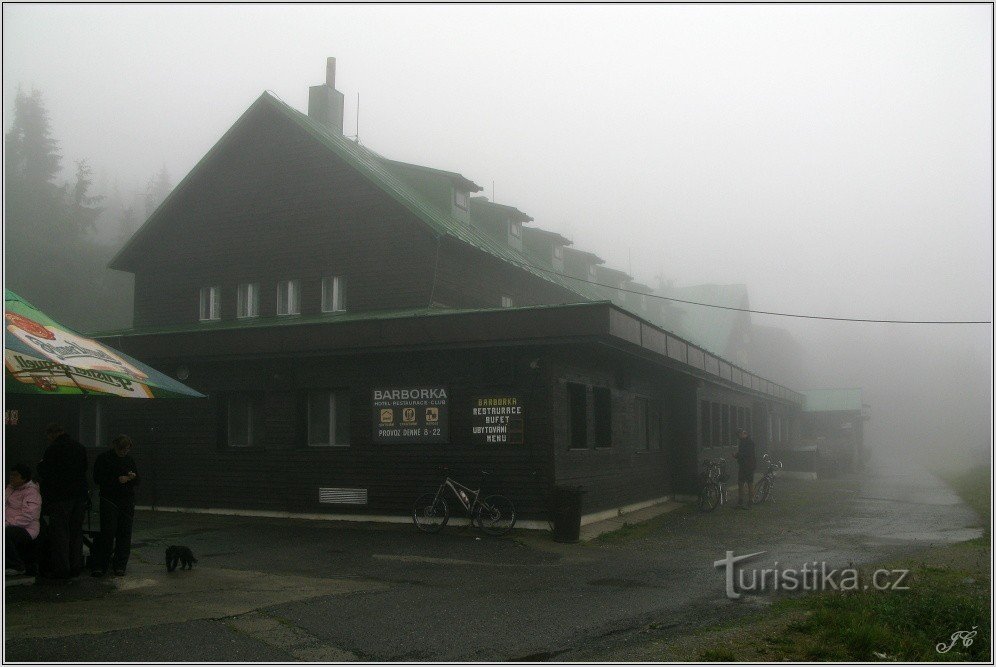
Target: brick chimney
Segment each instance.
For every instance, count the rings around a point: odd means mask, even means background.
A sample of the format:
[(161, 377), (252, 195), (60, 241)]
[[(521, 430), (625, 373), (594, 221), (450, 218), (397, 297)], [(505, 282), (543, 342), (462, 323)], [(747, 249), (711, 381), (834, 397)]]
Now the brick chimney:
[(335, 89), (335, 73), (336, 61), (334, 57), (328, 57), (326, 68), (326, 80), (324, 84), (309, 87), (309, 100), (308, 113), (309, 117), (317, 121), (333, 132), (340, 135), (343, 131), (343, 115), (344, 97), (342, 93)]

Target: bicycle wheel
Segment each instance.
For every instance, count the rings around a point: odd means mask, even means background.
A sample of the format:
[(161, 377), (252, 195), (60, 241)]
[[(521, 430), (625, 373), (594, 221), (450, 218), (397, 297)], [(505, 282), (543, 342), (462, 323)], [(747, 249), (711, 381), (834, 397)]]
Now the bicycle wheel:
[(722, 491), (717, 483), (709, 482), (704, 485), (701, 490), (699, 496), (698, 503), (700, 511), (712, 511), (719, 505)]
[(449, 516), (448, 506), (443, 498), (438, 494), (428, 493), (421, 496), (416, 500), (413, 511), (413, 521), (416, 527), (426, 533), (436, 533), (447, 523)]
[(508, 499), (499, 495), (487, 496), (476, 508), (474, 515), (474, 522), (482, 531), (489, 535), (500, 536), (509, 532), (515, 524), (516, 516), (513, 503)]
[(768, 497), (770, 492), (771, 483), (769, 479), (763, 478), (759, 483), (755, 491), (753, 501), (754, 504), (763, 504)]

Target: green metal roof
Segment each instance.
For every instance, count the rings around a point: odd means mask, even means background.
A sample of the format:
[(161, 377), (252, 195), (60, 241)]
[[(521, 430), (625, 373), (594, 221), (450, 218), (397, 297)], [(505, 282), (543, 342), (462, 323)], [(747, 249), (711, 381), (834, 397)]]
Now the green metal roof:
[(538, 245), (541, 239), (550, 242), (542, 244), (544, 248), (550, 245), (560, 245), (567, 246), (572, 244), (571, 240), (557, 233), (539, 228), (529, 227), (523, 227), (523, 244)]
[[(484, 189), (461, 174), (455, 172), (409, 163), (393, 160), (379, 156), (387, 166), (391, 167), (416, 171), (421, 171), (449, 178), (451, 180), (458, 185), (472, 192), (477, 192)], [(369, 151), (376, 155), (373, 151)]]
[(804, 398), (803, 411), (810, 412), (855, 411), (860, 412), (862, 408), (862, 390), (858, 388), (848, 388), (846, 389), (814, 389), (802, 391)]
[(291, 107), (268, 91), (262, 94), (170, 194), (159, 208), (109, 263), (110, 268), (127, 269), (126, 258), (140, 238), (145, 237), (158, 220), (163, 209), (219, 148), (235, 127), (259, 105), (268, 105), (299, 126), (323, 146), (339, 157), (413, 214), (437, 234), (444, 235), (470, 245), (589, 300), (600, 300), (599, 294), (582, 283), (533, 267), (526, 256), (509, 246), (490, 237), (473, 225), (461, 221), (430, 204), (412, 188), (391, 172), (385, 164), (385, 158), (336, 133), (330, 131), (318, 122)]
[(315, 324), (329, 324), (440, 316), (458, 314), (462, 315), (476, 313), (555, 309), (581, 305), (592, 305), (606, 302), (580, 301), (576, 303), (523, 306), (507, 308), (500, 307), (478, 308), (455, 308), (423, 307), (417, 308), (337, 312), (302, 315), (243, 318), (195, 322), (172, 325), (139, 327), (105, 331), (87, 334), (91, 337), (102, 338), (234, 330), (295, 326)]
[(514, 222), (528, 223), (534, 220), (532, 217), (513, 206), (498, 203), (490, 201), (487, 197), (479, 196), (481, 197), (470, 197), (469, 202), (472, 214), (487, 211), (494, 211), (505, 214)]

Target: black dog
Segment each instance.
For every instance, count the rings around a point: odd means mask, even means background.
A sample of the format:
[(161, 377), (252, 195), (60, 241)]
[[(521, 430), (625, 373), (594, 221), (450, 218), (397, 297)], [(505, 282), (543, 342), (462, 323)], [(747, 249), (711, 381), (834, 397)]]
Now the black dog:
[(194, 556), (190, 548), (185, 546), (174, 546), (167, 547), (165, 552), (166, 568), (168, 572), (173, 572), (179, 563), (182, 569), (192, 569), (193, 565), (197, 560)]

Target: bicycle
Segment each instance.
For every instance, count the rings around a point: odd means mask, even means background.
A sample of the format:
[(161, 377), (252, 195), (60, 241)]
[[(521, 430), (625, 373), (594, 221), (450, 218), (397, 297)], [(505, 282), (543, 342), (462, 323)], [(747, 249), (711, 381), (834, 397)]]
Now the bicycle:
[[(449, 508), (443, 496), (446, 489), (450, 490), (452, 494), (465, 509), (475, 525), (487, 535), (500, 536), (510, 532), (517, 520), (513, 503), (503, 496), (495, 494), (480, 499), (481, 489), (474, 490), (447, 476), (435, 493), (425, 493), (416, 500), (413, 510), (413, 522), (418, 529), (427, 533), (435, 533), (442, 529), (448, 522), (450, 515)], [(482, 470), (482, 475), (489, 474)]]
[(725, 486), (727, 479), (724, 463), (724, 459), (706, 459), (703, 463), (703, 469), (700, 475), (701, 485), (698, 501), (700, 511), (712, 511), (717, 507), (726, 503), (727, 499)]
[(767, 469), (762, 478), (756, 486), (753, 501), (754, 504), (762, 504), (769, 497), (773, 484), (774, 477), (776, 471), (782, 469), (783, 465), (781, 461), (774, 461), (766, 452), (762, 458), (762, 462), (767, 464)]

